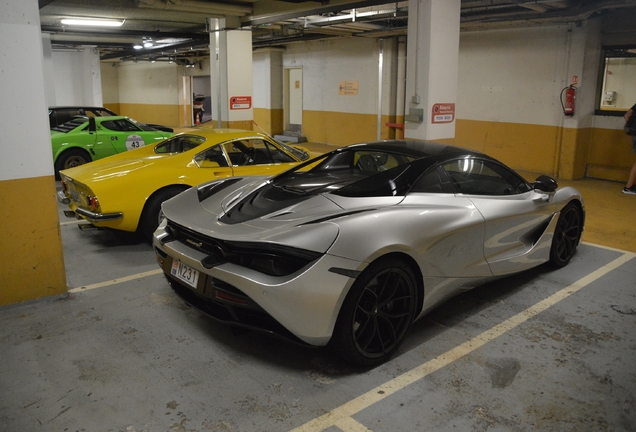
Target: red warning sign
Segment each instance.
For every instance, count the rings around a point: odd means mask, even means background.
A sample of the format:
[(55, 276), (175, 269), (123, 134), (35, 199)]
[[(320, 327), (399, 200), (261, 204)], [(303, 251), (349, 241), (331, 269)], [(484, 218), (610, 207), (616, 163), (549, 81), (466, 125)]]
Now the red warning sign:
[(252, 96), (234, 96), (230, 98), (230, 109), (233, 110), (250, 109), (252, 106)]
[(439, 103), (433, 105), (432, 110), (432, 123), (449, 123), (455, 120), (455, 103)]

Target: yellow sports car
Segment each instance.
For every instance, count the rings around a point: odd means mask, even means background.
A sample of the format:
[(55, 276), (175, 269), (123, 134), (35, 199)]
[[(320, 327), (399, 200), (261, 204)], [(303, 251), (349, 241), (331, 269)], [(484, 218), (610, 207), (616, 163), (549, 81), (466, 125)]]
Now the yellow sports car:
[(61, 171), (62, 190), (57, 195), (58, 201), (69, 206), (72, 211), (65, 211), (66, 216), (83, 218), (95, 226), (139, 233), (146, 239), (150, 239), (161, 218), (161, 204), (166, 200), (195, 185), (219, 178), (255, 175), (273, 175), (288, 169), (309, 158), (309, 152), (301, 147), (294, 147), (277, 141), (266, 135), (249, 131), (226, 129), (199, 129), (177, 135), (161, 142)]

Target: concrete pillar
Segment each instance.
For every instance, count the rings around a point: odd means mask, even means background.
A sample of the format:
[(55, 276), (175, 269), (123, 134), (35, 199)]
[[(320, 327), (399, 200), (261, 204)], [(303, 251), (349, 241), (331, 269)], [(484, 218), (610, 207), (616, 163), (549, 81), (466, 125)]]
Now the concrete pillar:
[(253, 106), (254, 121), (261, 128), (271, 135), (280, 134), (284, 131), (283, 90), (283, 62), (282, 57), (284, 50), (279, 48), (267, 48), (258, 50), (253, 53), (253, 91), (254, 95)]
[(0, 70), (0, 128), (2, 135), (0, 142), (0, 218), (3, 234), (0, 254), (0, 305), (8, 304), (66, 292), (66, 282), (57, 205), (55, 197), (56, 192), (44, 81), (43, 49), (37, 0), (20, 1), (0, 0), (0, 56), (2, 63)]
[(455, 138), (455, 106), (457, 94), (461, 0), (409, 0), (406, 97), (404, 137), (435, 140)]
[(238, 20), (227, 18), (220, 19), (212, 18), (208, 19), (210, 27), (210, 68), (212, 99), (212, 121), (219, 127), (225, 127), (245, 129), (251, 129), (253, 117), (252, 94), (252, 31), (233, 28), (238, 26)]
[[(568, 24), (568, 31), (566, 39), (562, 81), (560, 87), (575, 85), (577, 89), (575, 104), (575, 113), (571, 116), (562, 116), (560, 130), (557, 140), (557, 148), (553, 171), (557, 177), (570, 180), (585, 177), (587, 169), (596, 169), (587, 165), (590, 145), (591, 131), (594, 125), (594, 116), (596, 104), (597, 78), (598, 71), (597, 56), (593, 61), (591, 53), (597, 53), (601, 50), (600, 32), (600, 20), (586, 20), (578, 24)], [(602, 178), (608, 178), (606, 173)]]

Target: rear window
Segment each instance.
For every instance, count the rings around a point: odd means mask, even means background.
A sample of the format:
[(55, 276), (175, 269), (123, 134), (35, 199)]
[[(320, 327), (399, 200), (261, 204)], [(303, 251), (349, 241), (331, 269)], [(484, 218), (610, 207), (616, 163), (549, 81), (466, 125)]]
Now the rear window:
[(72, 120), (52, 128), (50, 129), (52, 130), (60, 132), (67, 133), (75, 129), (83, 124), (87, 122), (87, 118), (81, 118), (79, 117)]
[(179, 135), (166, 140), (157, 145), (154, 151), (158, 154), (176, 154), (186, 152), (197, 147), (206, 141), (204, 137), (193, 135)]

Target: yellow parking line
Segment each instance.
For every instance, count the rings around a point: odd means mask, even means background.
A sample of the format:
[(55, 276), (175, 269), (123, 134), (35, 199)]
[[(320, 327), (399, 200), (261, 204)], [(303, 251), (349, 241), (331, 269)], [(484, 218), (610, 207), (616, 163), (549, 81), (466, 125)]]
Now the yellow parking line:
[[(432, 373), (472, 352), (486, 344), (575, 293), (596, 280), (634, 258), (636, 254), (632, 253), (627, 253), (536, 304), (449, 351), (373, 389), (321, 416), (294, 429), (293, 432), (322, 431), (332, 426), (336, 426), (345, 432), (354, 432), (359, 430), (359, 422), (349, 423), (346, 419)], [(346, 425), (352, 425), (351, 429)]]
[(162, 273), (162, 269), (158, 269), (150, 271), (137, 274), (123, 277), (104, 282), (88, 285), (67, 290), (70, 293), (76, 293), (117, 284), (137, 279)]
[(370, 429), (358, 422), (354, 419), (350, 417), (344, 417), (334, 424), (337, 427), (343, 431), (350, 432), (372, 432)]

